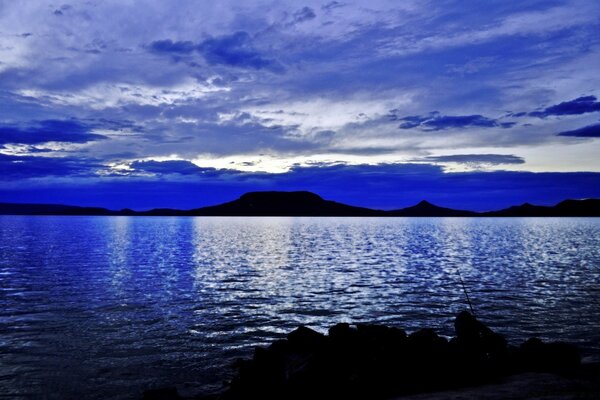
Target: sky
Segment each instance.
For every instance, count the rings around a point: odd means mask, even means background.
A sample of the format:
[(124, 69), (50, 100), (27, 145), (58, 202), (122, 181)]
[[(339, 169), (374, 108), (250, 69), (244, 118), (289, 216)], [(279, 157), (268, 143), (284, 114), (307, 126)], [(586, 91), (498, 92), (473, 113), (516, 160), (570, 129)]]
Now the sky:
[(424, 199), (443, 206), (485, 211), (523, 203), (552, 204), (567, 198), (600, 197), (600, 2), (591, 1), (448, 1), (444, 0), (294, 1), (180, 1), (89, 0), (60, 2), (0, 0), (0, 202), (55, 203), (141, 209), (157, 207), (192, 208), (231, 200), (250, 190), (309, 190), (333, 200), (382, 209), (406, 207)]

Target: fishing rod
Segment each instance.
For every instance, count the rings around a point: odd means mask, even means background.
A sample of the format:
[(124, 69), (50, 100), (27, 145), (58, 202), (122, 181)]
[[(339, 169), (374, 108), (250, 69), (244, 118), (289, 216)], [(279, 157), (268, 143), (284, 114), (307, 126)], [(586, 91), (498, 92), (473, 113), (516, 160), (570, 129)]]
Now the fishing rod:
[(464, 292), (468, 304), (472, 315), (475, 316), (475, 313), (471, 302), (468, 293), (467, 289), (461, 274), (459, 265), (456, 269), (457, 270), (458, 276)]

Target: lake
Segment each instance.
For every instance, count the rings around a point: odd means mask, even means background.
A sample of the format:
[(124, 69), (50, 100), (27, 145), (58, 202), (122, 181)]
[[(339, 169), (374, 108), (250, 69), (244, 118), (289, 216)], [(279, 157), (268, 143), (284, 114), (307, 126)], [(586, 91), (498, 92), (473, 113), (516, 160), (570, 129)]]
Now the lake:
[(546, 340), (563, 340), (579, 345), (586, 360), (600, 361), (600, 218), (256, 218), (0, 216), (0, 398), (138, 399), (145, 388), (176, 385), (182, 394), (206, 393), (219, 388), (232, 372), (230, 365), (237, 357), (250, 357), (254, 346), (263, 345), (304, 324), (323, 332), (337, 322), (369, 322), (398, 326), (410, 331), (423, 327), (435, 327), (443, 335), (453, 335), (453, 315), (467, 307), (459, 276), (463, 278), (478, 317), (513, 343), (533, 335)]

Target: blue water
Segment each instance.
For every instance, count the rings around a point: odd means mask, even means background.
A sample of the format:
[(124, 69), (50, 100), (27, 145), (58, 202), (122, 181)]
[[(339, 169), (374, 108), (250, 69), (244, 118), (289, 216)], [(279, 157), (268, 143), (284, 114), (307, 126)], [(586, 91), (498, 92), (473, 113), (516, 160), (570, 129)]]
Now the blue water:
[(533, 335), (552, 340), (565, 340), (580, 345), (587, 360), (600, 360), (600, 218), (217, 218), (139, 217), (37, 217), (1, 216), (0, 221), (0, 398), (136, 399), (148, 387), (176, 385), (181, 393), (191, 395), (218, 389), (233, 370), (229, 366), (236, 357), (250, 357), (253, 346), (265, 344), (303, 323), (322, 331), (336, 322), (376, 322), (402, 327), (410, 331), (425, 326), (436, 327), (441, 334), (452, 335), (452, 316), (466, 307), (457, 271), (463, 275), (478, 317), (514, 342)]

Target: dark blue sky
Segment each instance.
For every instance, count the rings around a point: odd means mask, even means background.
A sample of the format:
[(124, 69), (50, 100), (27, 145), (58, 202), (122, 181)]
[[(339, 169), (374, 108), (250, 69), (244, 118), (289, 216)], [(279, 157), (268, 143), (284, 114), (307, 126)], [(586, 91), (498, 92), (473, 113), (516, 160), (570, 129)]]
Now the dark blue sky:
[(0, 201), (51, 202), (133, 208), (170, 207), (189, 208), (224, 201), (250, 190), (311, 190), (334, 200), (386, 209), (410, 205), (424, 198), (446, 206), (484, 210), (525, 202), (550, 204), (566, 198), (600, 197), (600, 4), (590, 1), (443, 1), (230, 1), (91, 1), (83, 2), (0, 2)]

